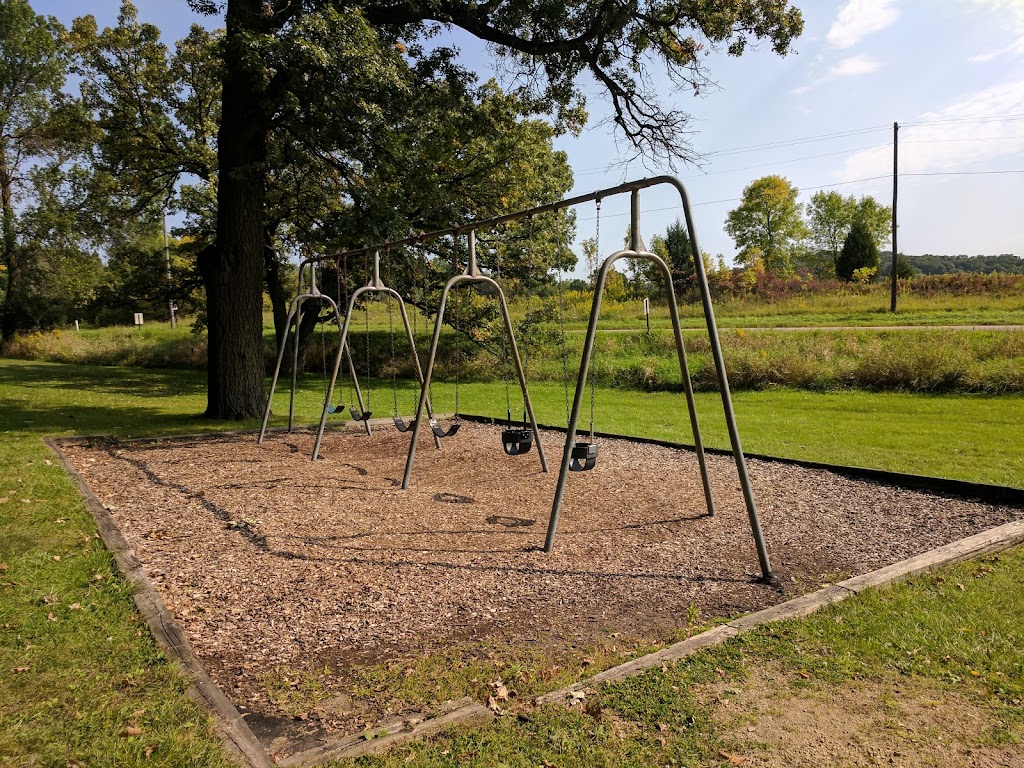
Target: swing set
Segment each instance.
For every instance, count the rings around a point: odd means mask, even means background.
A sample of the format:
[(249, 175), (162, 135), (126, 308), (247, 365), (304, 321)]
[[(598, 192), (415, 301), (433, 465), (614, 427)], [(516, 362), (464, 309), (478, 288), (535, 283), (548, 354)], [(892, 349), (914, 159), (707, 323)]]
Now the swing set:
[[(289, 433), (294, 429), (294, 407), (296, 394), (299, 356), (299, 334), (303, 317), (303, 305), (311, 300), (318, 304), (317, 313), (324, 303), (331, 309), (340, 330), (341, 320), (337, 302), (328, 295), (321, 292), (317, 283), (317, 272), (321, 267), (321, 262), (307, 258), (300, 265), (298, 275), (299, 292), (289, 305), (284, 333), (280, 342), (274, 373), (258, 439), (259, 444), (263, 443), (271, 411), (271, 404), (278, 382), (290, 330), (294, 321), (292, 373), (287, 429)], [(362, 391), (359, 384), (350, 350), (344, 341), (339, 342), (339, 354), (343, 351), (349, 363), (350, 377), (360, 411), (364, 410)], [(303, 276), (308, 267), (308, 289), (303, 293)], [(330, 405), (330, 394), (325, 405), (333, 413), (343, 407)], [(369, 425), (365, 424), (368, 433)]]
[[(765, 582), (774, 579), (740, 440), (708, 284), (687, 191), (681, 181), (672, 176), (657, 176), (503, 215), (368, 248), (353, 249), (331, 257), (312, 257), (300, 265), (300, 286), (303, 266), (312, 262), (374, 252), (374, 275), (369, 284), (356, 291), (350, 301), (314, 449), (316, 459), (325, 426), (328, 406), (343, 354), (348, 354), (347, 333), (356, 295), (371, 290), (387, 292), (398, 300), (416, 362), (420, 390), (401, 488), (408, 488), (425, 409), (437, 444), (441, 438), (454, 435), (458, 428), (458, 405), (453, 423), (443, 430), (432, 416), (429, 394), (447, 300), (452, 289), (463, 284), (488, 287), (496, 294), (522, 392), (525, 413), (522, 428), (512, 427), (510, 406), (507, 400), (508, 424), (502, 432), (502, 447), (508, 455), (526, 454), (530, 449), (529, 437), (536, 443), (543, 472), (548, 468), (504, 294), (499, 283), (479, 270), (476, 252), (476, 231), (594, 201), (597, 206), (599, 233), (601, 200), (627, 193), (631, 195), (629, 241), (626, 248), (616, 251), (604, 259), (596, 276), (593, 299), (571, 409), (568, 405), (568, 370), (560, 266), (559, 260), (559, 299), (562, 321), (563, 368), (566, 380), (567, 426), (559, 473), (543, 551), (552, 550), (569, 473), (593, 470), (597, 466), (598, 446), (594, 439), (594, 388), (590, 394), (590, 440), (577, 441), (577, 431), (593, 355), (602, 299), (610, 270), (621, 258), (653, 262), (664, 281), (673, 333), (708, 515), (714, 516), (712, 493), (670, 269), (662, 258), (647, 249), (640, 236), (640, 191), (665, 184), (676, 189), (690, 236), (691, 251), (730, 442), (762, 574)], [(468, 234), (468, 257), (465, 272), (450, 279), (442, 291), (426, 366), (422, 374), (401, 296), (379, 281), (379, 248), (419, 244), (442, 237), (457, 239)], [(358, 384), (352, 368), (352, 380), (358, 396)], [(283, 345), (278, 357), (278, 368), (283, 354)]]

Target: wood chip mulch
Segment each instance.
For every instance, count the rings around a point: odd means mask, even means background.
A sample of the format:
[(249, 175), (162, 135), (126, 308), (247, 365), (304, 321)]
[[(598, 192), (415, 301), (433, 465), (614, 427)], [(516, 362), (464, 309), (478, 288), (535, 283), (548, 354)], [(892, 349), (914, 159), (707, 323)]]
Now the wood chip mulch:
[(838, 579), (866, 572), (1020, 517), (1023, 510), (893, 487), (780, 463), (747, 461), (779, 589), (758, 582), (758, 562), (732, 457), (707, 456), (718, 515), (708, 518), (694, 453), (619, 439), (601, 439), (597, 469), (570, 475), (553, 553), (542, 552), (564, 435), (543, 432), (551, 472), (541, 473), (537, 451), (513, 458), (502, 453), (498, 427), (467, 423), (438, 452), (426, 436), (420, 438), (410, 491), (399, 489), (410, 436), (389, 427), (376, 428), (370, 437), (352, 427), (326, 434), (320, 462), (310, 462), (313, 435), (272, 433), (261, 447), (251, 435), (65, 449), (81, 475), (115, 519), (214, 680), (236, 701), (257, 709), (259, 671), (281, 666), (313, 668), (327, 660), (366, 664), (485, 637), (560, 646), (616, 631), (638, 640), (657, 641), (684, 624), (693, 605), (705, 619), (765, 608)]

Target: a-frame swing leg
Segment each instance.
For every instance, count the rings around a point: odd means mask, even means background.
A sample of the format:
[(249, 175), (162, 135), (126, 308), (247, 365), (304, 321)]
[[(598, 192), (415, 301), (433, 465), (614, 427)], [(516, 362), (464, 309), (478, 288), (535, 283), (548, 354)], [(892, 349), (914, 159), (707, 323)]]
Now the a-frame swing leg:
[(462, 276), (456, 276), (449, 280), (442, 291), (427, 361), (426, 369), (423, 373), (423, 380), (414, 421), (405, 470), (401, 487), (404, 491), (408, 489), (412, 466), (414, 459), (418, 438), (422, 425), (422, 417), (425, 409), (437, 351), (448, 295), (452, 287)]
[(690, 236), (691, 253), (695, 268), (713, 358), (720, 387), (720, 393), (729, 437), (760, 565), (763, 580), (771, 584), (775, 581), (747, 469), (734, 412), (729, 384), (715, 319), (709, 287), (687, 193), (682, 183), (675, 179), (670, 179), (680, 195), (684, 216)]
[[(393, 290), (387, 291), (392, 294), (397, 300), (401, 316), (405, 329), (414, 363), (416, 375), (421, 388), (421, 392), (425, 391), (424, 381), (424, 377), (415, 343), (415, 339), (411, 325), (409, 321), (405, 303), (401, 296)], [(433, 410), (428, 393), (425, 403), (425, 407), (429, 418), (433, 420)], [(441, 440), (436, 434), (432, 433), (436, 449), (441, 450)]]
[(441, 295), (419, 401), (402, 483), (402, 490), (408, 489), (414, 460), (423, 411), (427, 402), (448, 296), (453, 287), (464, 282), (472, 284), (485, 284), (494, 288), (498, 296), (506, 331), (508, 333), (526, 408), (529, 416), (543, 472), (547, 472), (548, 468), (526, 383), (525, 374), (519, 355), (505, 297), (497, 282), (479, 272), (476, 261), (475, 240), (475, 231), (470, 230), (468, 264), (465, 272), (450, 279), (446, 284)]
[[(292, 332), (292, 322), (294, 318), (295, 332), (292, 338), (293, 346), (292, 377), (289, 404), (288, 433), (292, 432), (294, 424), (294, 410), (297, 387), (299, 333), (301, 328), (302, 316), (302, 305), (309, 300), (327, 301), (334, 313), (340, 328), (341, 320), (336, 304), (330, 298), (323, 295), (315, 295), (304, 294), (295, 298), (290, 304), (285, 326), (284, 343), (280, 344), (274, 372), (257, 443), (262, 444), (268, 424), (285, 351), (288, 339)], [(350, 351), (346, 345), (341, 345), (349, 361), (351, 381), (362, 408), (362, 398)]]
[[(655, 254), (640, 250), (639, 237), (635, 236), (632, 249), (618, 252), (608, 257), (602, 265), (595, 283), (595, 292), (571, 411), (563, 451), (563, 455), (544, 548), (545, 553), (552, 550), (570, 465), (573, 448), (594, 345), (602, 298), (608, 272), (615, 261), (624, 258), (642, 259), (655, 262), (666, 281), (678, 357), (685, 390), (700, 472), (709, 516), (714, 515), (709, 476), (693, 396), (692, 388), (671, 280), (671, 274), (665, 262)], [(632, 231), (638, 233), (638, 223), (634, 220)]]
[[(269, 393), (258, 439), (258, 445), (263, 443), (271, 411), (273, 399), (278, 381), (292, 321), (303, 297), (299, 296), (292, 300), (288, 311), (284, 335), (279, 345), (278, 353)], [(291, 430), (292, 414), (293, 407), (290, 403), (289, 412), (289, 431)], [(294, 383), (291, 398), (294, 402)]]
[[(353, 375), (352, 381), (355, 389), (361, 413), (365, 413), (361, 392), (354, 374), (354, 367), (351, 355), (348, 349), (348, 336), (353, 308), (358, 297), (368, 289), (364, 287), (358, 289), (351, 294), (342, 328), (338, 351), (337, 351), (324, 405), (316, 436), (312, 457), (313, 462), (317, 459), (322, 441), (328, 415), (328, 407), (332, 399), (344, 352), (349, 352), (348, 358), (350, 371)], [(369, 426), (364, 420), (364, 426), (369, 434)]]

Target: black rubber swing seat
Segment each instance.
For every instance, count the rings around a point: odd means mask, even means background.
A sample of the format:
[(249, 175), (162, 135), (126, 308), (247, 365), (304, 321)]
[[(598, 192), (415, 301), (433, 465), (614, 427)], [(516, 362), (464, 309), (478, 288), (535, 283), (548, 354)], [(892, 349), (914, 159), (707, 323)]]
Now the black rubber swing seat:
[(350, 408), (350, 413), (353, 420), (358, 421), (368, 421), (372, 416), (372, 411), (367, 411), (360, 413), (358, 409), (354, 406)]
[(534, 446), (534, 434), (527, 429), (520, 427), (509, 427), (511, 428), (502, 430), (502, 446), (508, 456), (520, 456), (523, 454), (528, 454), (532, 446)]
[(453, 421), (446, 430), (443, 428), (436, 419), (430, 419), (429, 424), (432, 431), (438, 438), (444, 438), (454, 436), (460, 428), (461, 424), (459, 421)]
[(328, 403), (327, 410), (328, 414), (333, 414), (344, 410), (344, 404), (342, 403), (335, 405)]
[(405, 422), (400, 416), (394, 416), (393, 421), (398, 431), (404, 433), (409, 431), (415, 427), (416, 421), (415, 419)]
[(575, 443), (571, 450), (571, 460), (569, 469), (574, 472), (587, 471), (593, 469), (596, 464), (598, 453), (598, 445), (595, 443)]
[(510, 456), (514, 456), (527, 453), (531, 450), (533, 442), (533, 436), (531, 430), (523, 428), (506, 428), (501, 433), (503, 448), (505, 453)]

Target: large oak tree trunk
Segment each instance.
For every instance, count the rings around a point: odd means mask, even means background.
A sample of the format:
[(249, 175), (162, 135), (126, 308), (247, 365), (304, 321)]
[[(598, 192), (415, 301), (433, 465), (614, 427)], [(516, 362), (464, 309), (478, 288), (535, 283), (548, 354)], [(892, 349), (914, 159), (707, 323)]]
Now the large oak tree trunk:
[(242, 59), (242, 46), (237, 30), (259, 12), (259, 1), (231, 2), (227, 15), (228, 37), (218, 145), (219, 180), (216, 247), (199, 263), (207, 291), (208, 333), (208, 398), (207, 417), (225, 419), (256, 418), (262, 416), (265, 403), (265, 358), (262, 321), (265, 176), (267, 153), (268, 121), (261, 108), (262, 98)]
[(0, 221), (0, 247), (3, 251), (0, 262), (7, 270), (7, 281), (2, 312), (0, 316), (0, 353), (6, 353), (18, 327), (18, 292), (20, 288), (21, 264), (17, 252), (15, 228), (15, 216), (12, 204), (12, 190), (6, 163), (0, 160), (0, 207), (2, 207), (2, 221)]

